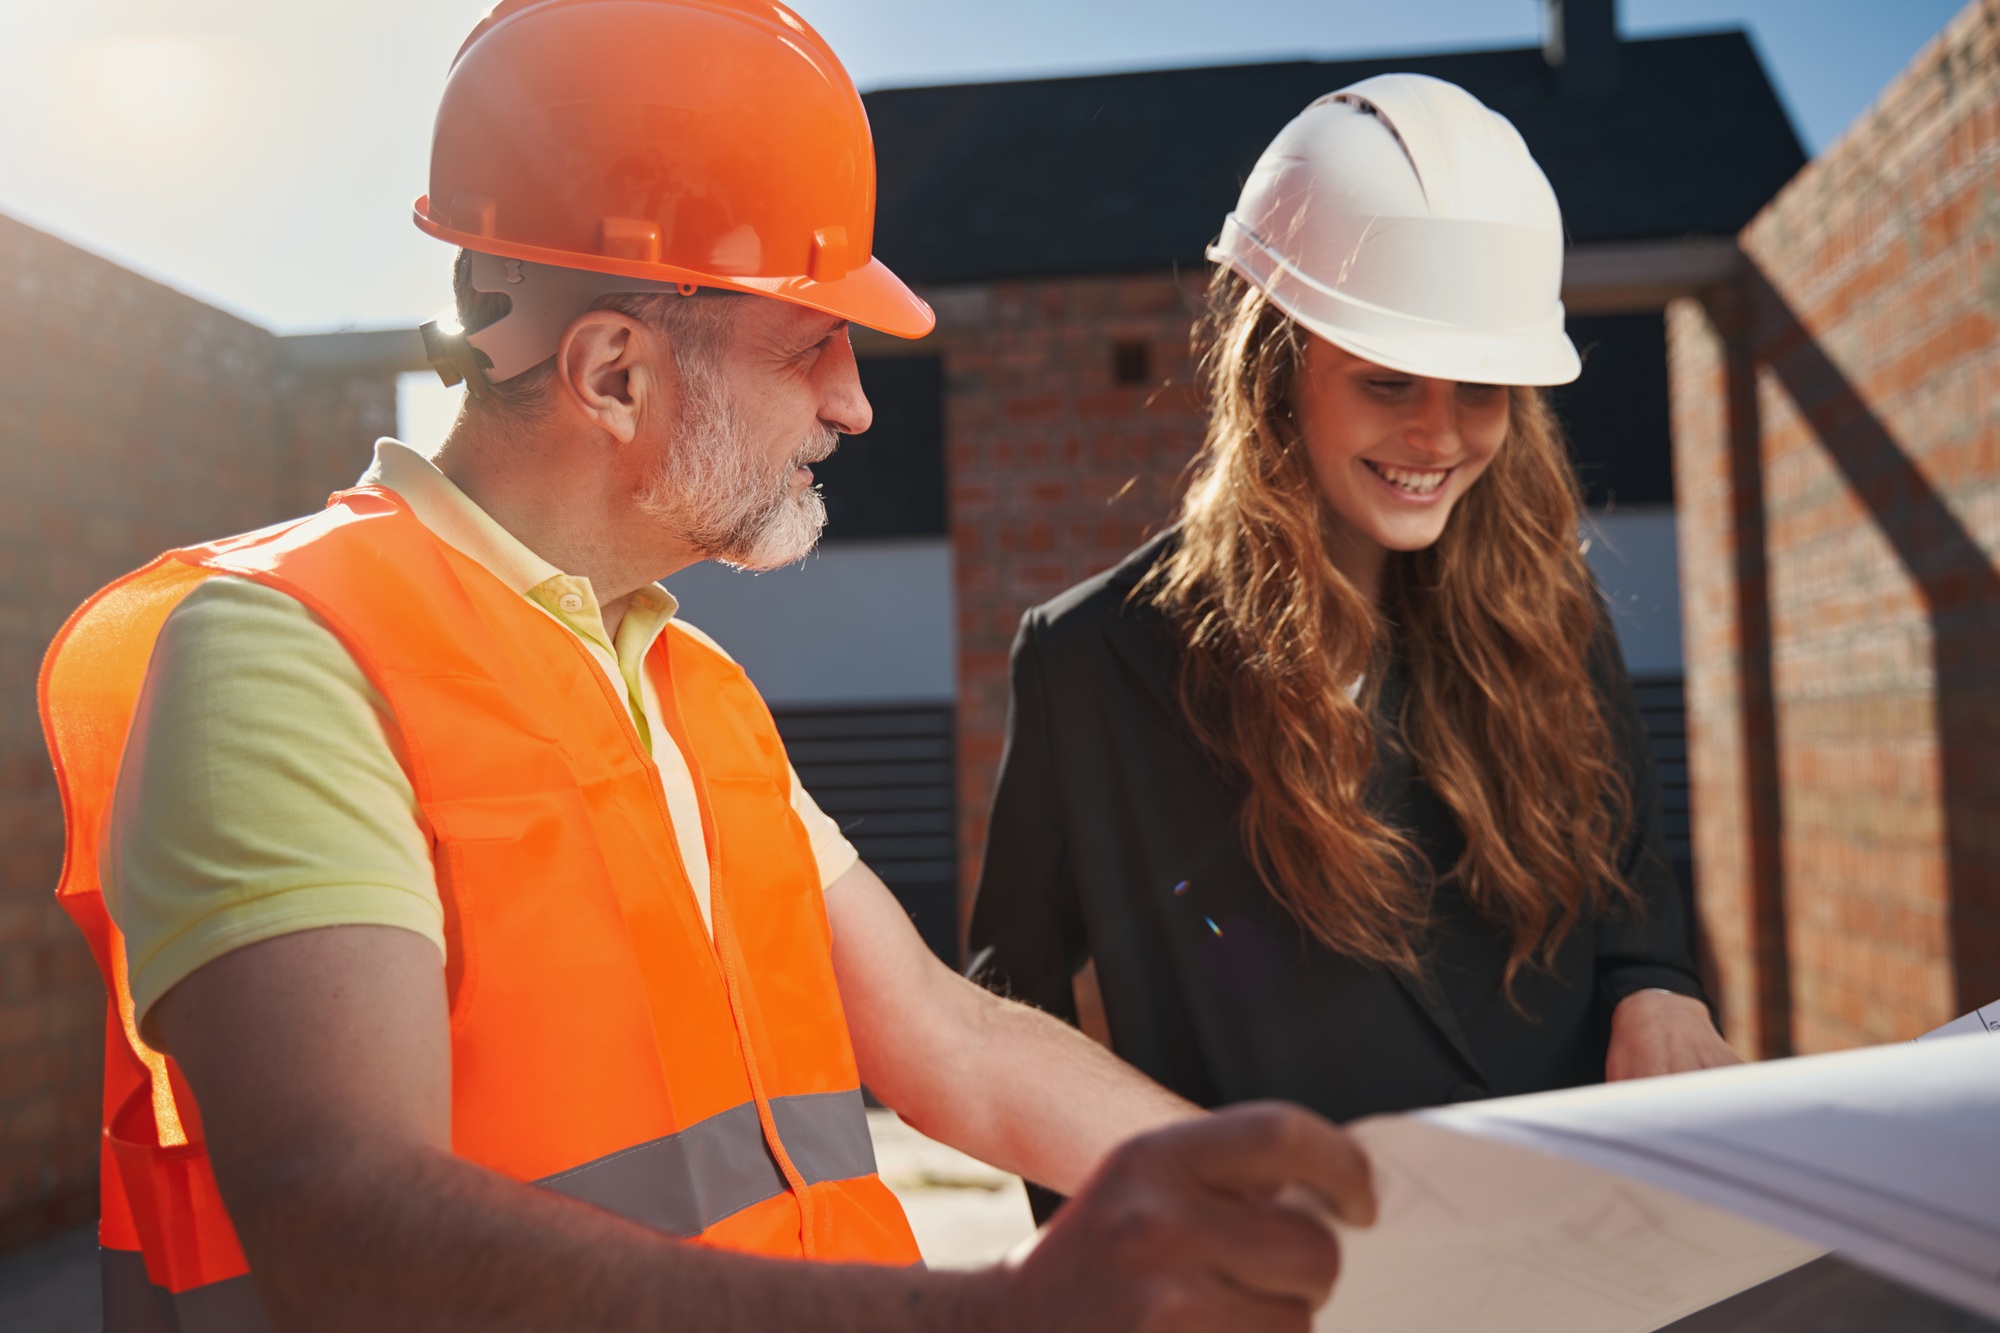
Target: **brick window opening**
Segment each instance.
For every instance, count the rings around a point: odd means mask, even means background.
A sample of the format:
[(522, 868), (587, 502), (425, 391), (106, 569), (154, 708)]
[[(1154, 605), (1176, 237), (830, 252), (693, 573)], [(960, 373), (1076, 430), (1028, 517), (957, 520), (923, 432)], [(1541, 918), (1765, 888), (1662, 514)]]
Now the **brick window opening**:
[(1143, 384), (1149, 379), (1149, 346), (1144, 340), (1123, 340), (1115, 343), (1112, 350), (1112, 367), (1114, 382), (1123, 385)]

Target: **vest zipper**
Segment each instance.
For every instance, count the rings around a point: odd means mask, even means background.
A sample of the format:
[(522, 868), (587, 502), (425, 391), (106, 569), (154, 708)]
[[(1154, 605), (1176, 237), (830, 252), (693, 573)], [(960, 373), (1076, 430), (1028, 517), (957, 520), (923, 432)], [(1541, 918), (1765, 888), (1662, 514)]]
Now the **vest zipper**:
[[(719, 869), (719, 831), (703, 773), (672, 725), (668, 725), (669, 738), (679, 748), (687, 765), (703, 820), (710, 879), (711, 946), (724, 986), (743, 1061), (767, 1146), (789, 1186), (800, 1212), (802, 1250), (807, 1259), (817, 1255), (816, 1208), (811, 1191), (781, 1139), (759, 1071), (741, 995), (738, 961), (733, 952), (734, 938)], [(610, 683), (581, 639), (572, 632), (565, 631), (576, 651), (583, 655), (604, 697), (613, 707), (630, 744), (653, 778), (651, 793), (683, 869), (683, 882), (692, 897), (692, 887), (687, 881), (685, 856), (666, 801), (658, 769), (631, 720), (628, 702), (614, 697)], [(681, 717), (669, 646), (667, 652), (667, 691), (661, 692), (663, 725), (669, 706), (676, 721)]]

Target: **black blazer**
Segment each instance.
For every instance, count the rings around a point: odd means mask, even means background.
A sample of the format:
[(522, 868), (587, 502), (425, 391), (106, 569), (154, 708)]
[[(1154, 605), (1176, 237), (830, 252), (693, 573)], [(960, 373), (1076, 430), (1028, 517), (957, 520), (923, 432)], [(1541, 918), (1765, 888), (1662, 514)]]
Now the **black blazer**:
[[(1591, 920), (1570, 933), (1551, 972), (1525, 972), (1516, 982), (1517, 1009), (1500, 991), (1506, 936), (1473, 912), (1446, 878), (1433, 891), (1428, 985), (1327, 950), (1302, 932), (1261, 883), (1240, 842), (1237, 793), (1186, 732), (1175, 694), (1174, 642), (1160, 612), (1127, 597), (1174, 536), (1169, 532), (1106, 573), (1027, 613), (1013, 648), (1009, 728), (968, 943), (974, 971), (985, 984), (1075, 1022), (1071, 976), (1093, 958), (1116, 1052), (1159, 1082), (1204, 1106), (1275, 1097), (1300, 1102), (1336, 1120), (1454, 1101), (1601, 1081), (1611, 1006), (1640, 988), (1659, 987), (1705, 999), (1695, 968), (1690, 905), (1666, 863), (1659, 828), (1659, 789), (1636, 704), (1607, 619), (1594, 673), (1635, 800), (1635, 821), (1617, 862), (1646, 905), (1642, 917)], [(1408, 830), (1441, 877), (1464, 846), (1456, 820), (1393, 745), (1382, 746), (1374, 786), (1388, 817)], [(1401, 672), (1384, 676), (1382, 718), (1395, 718)]]

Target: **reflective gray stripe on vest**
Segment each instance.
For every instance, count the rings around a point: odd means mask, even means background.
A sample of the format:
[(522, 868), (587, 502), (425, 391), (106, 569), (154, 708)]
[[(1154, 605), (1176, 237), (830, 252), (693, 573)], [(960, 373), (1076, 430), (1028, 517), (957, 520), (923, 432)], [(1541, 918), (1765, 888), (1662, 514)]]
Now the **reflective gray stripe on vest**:
[(874, 1174), (877, 1166), (866, 1116), (865, 1103), (859, 1089), (836, 1093), (802, 1095), (770, 1099), (770, 1106), (779, 1136), (798, 1171), (809, 1184), (848, 1179)]
[(106, 1333), (269, 1333), (269, 1322), (251, 1278), (247, 1274), (175, 1294), (151, 1283), (141, 1253), (100, 1248), (103, 1324)]
[[(536, 1182), (540, 1186), (592, 1204), (670, 1234), (690, 1238), (742, 1210), (787, 1191), (784, 1177), (765, 1143), (755, 1103), (744, 1103), (670, 1135), (627, 1149)], [(795, 1166), (809, 1184), (868, 1176), (877, 1170), (861, 1094), (858, 1090), (771, 1098), (773, 1120)]]

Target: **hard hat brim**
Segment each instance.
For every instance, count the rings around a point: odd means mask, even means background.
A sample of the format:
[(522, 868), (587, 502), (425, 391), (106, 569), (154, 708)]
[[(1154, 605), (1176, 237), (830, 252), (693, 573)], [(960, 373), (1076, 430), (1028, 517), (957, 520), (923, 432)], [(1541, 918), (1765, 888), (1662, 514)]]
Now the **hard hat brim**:
[(1361, 359), (1404, 374), (1458, 383), (1550, 388), (1571, 383), (1580, 377), (1582, 365), (1573, 343), (1562, 329), (1504, 334), (1435, 331), (1413, 336), (1383, 335), (1367, 336), (1287, 310), (1287, 314), (1309, 332)]
[(562, 268), (578, 269), (647, 281), (717, 288), (765, 296), (826, 313), (906, 340), (924, 337), (935, 327), (936, 317), (930, 306), (878, 259), (872, 258), (836, 279), (816, 280), (806, 276), (725, 275), (659, 263), (579, 254), (573, 251), (514, 242), (483, 234), (460, 231), (433, 217), (427, 195), (413, 206), (413, 221), (422, 231), (442, 241), (475, 251)]
[(1232, 213), (1216, 243), (1207, 248), (1207, 259), (1230, 269), (1265, 293), (1270, 302), (1303, 328), (1351, 354), (1400, 373), (1456, 382), (1524, 386), (1554, 386), (1573, 382), (1581, 374), (1581, 360), (1564, 328), (1565, 312), (1559, 300), (1537, 324), (1512, 328), (1469, 328), (1406, 315), (1353, 300), (1287, 265), (1283, 258), (1236, 223)]
[(865, 265), (831, 281), (817, 282), (804, 278), (775, 280), (777, 286), (745, 288), (844, 318), (871, 329), (909, 340), (924, 337), (934, 329), (937, 319), (931, 307), (878, 259), (871, 257)]

